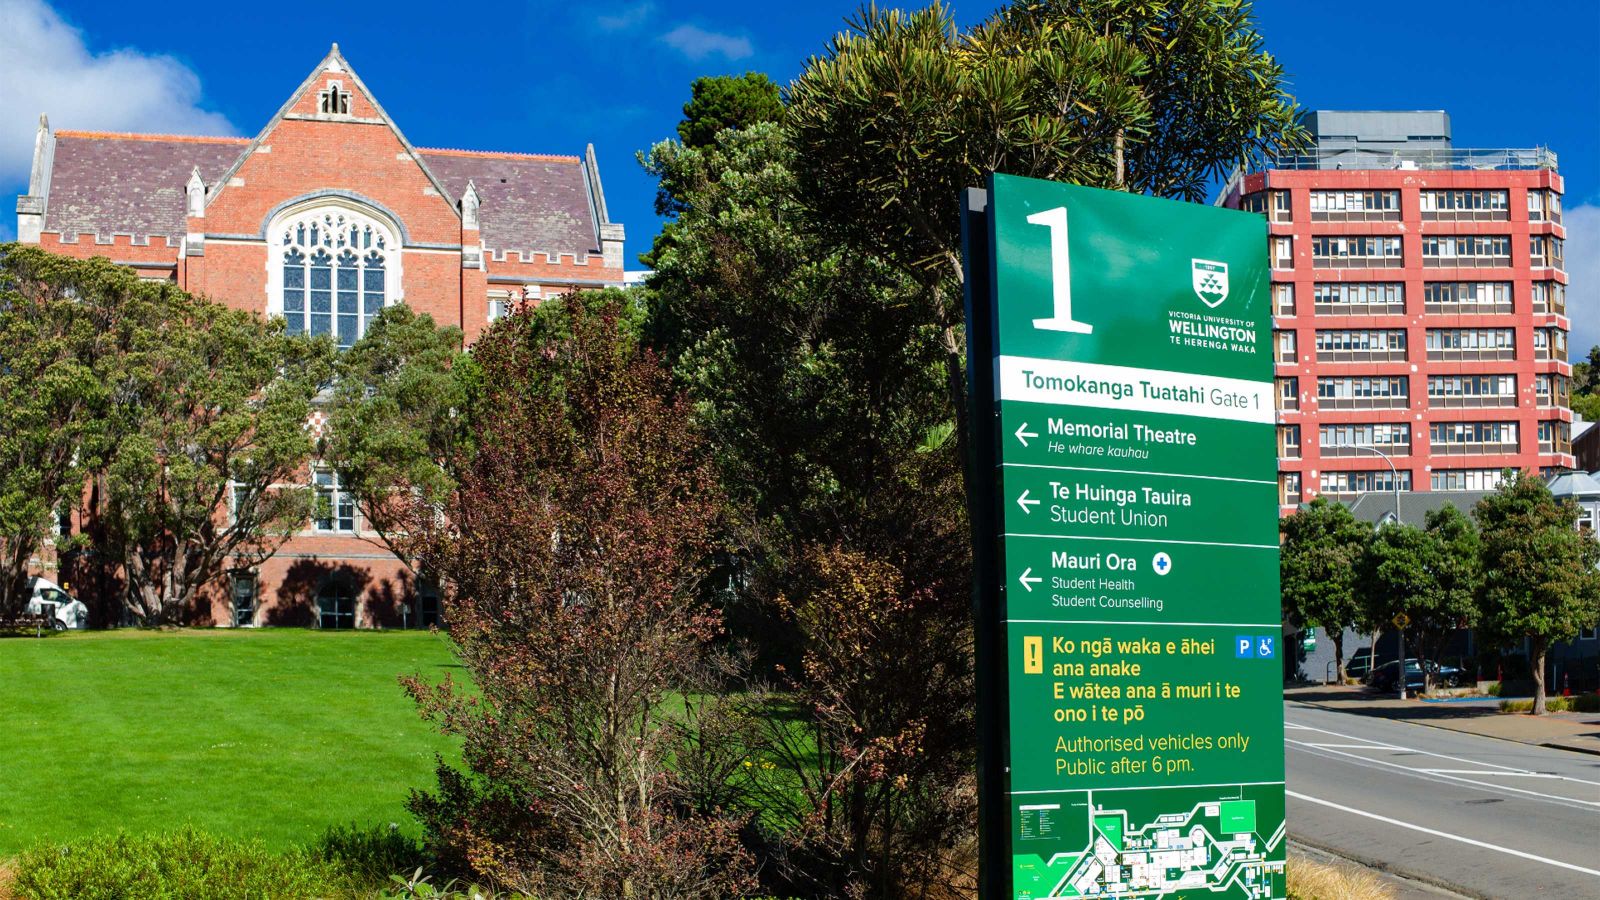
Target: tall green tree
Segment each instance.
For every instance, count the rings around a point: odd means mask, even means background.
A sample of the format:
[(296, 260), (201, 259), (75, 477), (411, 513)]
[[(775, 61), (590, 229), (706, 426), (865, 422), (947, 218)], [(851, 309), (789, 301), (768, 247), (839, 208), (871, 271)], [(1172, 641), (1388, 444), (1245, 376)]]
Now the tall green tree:
[[(159, 348), (159, 341), (146, 323), (170, 287), (141, 281), (129, 270), (100, 259), (80, 261), (23, 245), (0, 245), (0, 437), (0, 619), (16, 615), (28, 601), (29, 564), (50, 534), (58, 511), (78, 508), (85, 498), (85, 476), (103, 467), (120, 427), (137, 409), (149, 386), (135, 361)], [(67, 549), (67, 542), (58, 540), (57, 551)]]
[(1556, 499), (1542, 480), (1529, 472), (1510, 473), (1497, 490), (1473, 509), (1482, 534), (1483, 581), (1479, 595), (1483, 629), (1490, 638), (1506, 643), (1527, 639), (1535, 687), (1534, 715), (1546, 713), (1545, 661), (1551, 642), (1574, 639), (1581, 628), (1591, 626), (1600, 615), (1600, 545), (1592, 532), (1577, 529), (1578, 507), (1570, 501)]
[(714, 143), (717, 134), (725, 129), (742, 129), (759, 123), (778, 121), (784, 115), (780, 88), (764, 73), (751, 71), (740, 76), (724, 75), (699, 77), (691, 84), (691, 98), (683, 107), (683, 120), (676, 126), (679, 139), (685, 147), (704, 147)]
[(442, 513), (456, 485), (456, 471), (470, 459), (473, 448), (472, 416), (481, 387), (479, 370), (472, 356), (462, 349), (462, 332), (454, 327), (437, 327), (431, 317), (401, 303), (384, 309), (359, 341), (337, 358), (322, 459), (338, 473), (341, 487), (353, 495), (360, 513), (378, 541), (410, 567), (405, 548), (405, 529), (418, 501)]
[(764, 715), (759, 754), (774, 768), (749, 788), (773, 849), (769, 888), (778, 894), (904, 896), (961, 879), (961, 871), (940, 865), (971, 831), (973, 764), (969, 559), (959, 472), (942, 369), (940, 336), (917, 307), (917, 283), (881, 260), (829, 242), (799, 202), (793, 148), (777, 124), (724, 132), (707, 148), (660, 143), (648, 157), (663, 194), (679, 199), (672, 236), (652, 250), (648, 332), (694, 400), (732, 504), (738, 597), (729, 626), (764, 649), (761, 672), (806, 726)]
[[(1475, 627), (1479, 618), (1478, 594), (1482, 580), (1481, 557), (1482, 547), (1477, 525), (1468, 514), (1449, 503), (1440, 509), (1428, 512), (1425, 518), (1425, 532), (1429, 540), (1428, 563), (1430, 590), (1411, 609), (1411, 629), (1418, 639), (1420, 655), (1438, 662), (1449, 637), (1457, 631)], [(1432, 672), (1425, 670), (1425, 689), (1432, 689)]]
[(917, 280), (919, 313), (942, 340), (951, 415), (960, 424), (964, 418), (958, 196), (996, 171), (1203, 201), (1208, 178), (1301, 139), (1293, 102), (1285, 93), (1282, 67), (1262, 48), (1247, 0), (1109, 0), (1051, 3), (1016, 0), (965, 35), (958, 31), (948, 8), (939, 4), (911, 13), (866, 6), (789, 87), (788, 123), (804, 202), (829, 241), (886, 260)]
[(120, 436), (105, 469), (107, 534), (121, 564), (129, 609), (144, 625), (171, 625), (195, 608), (203, 591), (228, 571), (251, 569), (272, 556), (292, 532), (304, 526), (312, 509), (306, 466), (314, 447), (306, 423), (315, 396), (331, 374), (332, 344), (325, 339), (287, 335), (279, 323), (169, 288), (164, 290), (160, 312), (147, 323), (161, 349), (142, 360), (138, 382), (147, 386), (125, 433)]
[(1280, 559), (1280, 575), (1283, 615), (1286, 620), (1307, 627), (1322, 627), (1333, 641), (1338, 680), (1345, 680), (1344, 632), (1359, 618), (1360, 609), (1356, 586), (1356, 565), (1362, 557), (1371, 538), (1371, 528), (1353, 517), (1347, 507), (1319, 496), (1282, 522), (1283, 538)]

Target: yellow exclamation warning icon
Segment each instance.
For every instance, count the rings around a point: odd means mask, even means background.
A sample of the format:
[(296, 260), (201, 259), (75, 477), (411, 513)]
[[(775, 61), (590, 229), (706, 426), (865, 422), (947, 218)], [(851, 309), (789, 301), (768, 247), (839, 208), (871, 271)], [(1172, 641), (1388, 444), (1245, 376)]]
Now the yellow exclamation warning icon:
[(1043, 674), (1043, 650), (1042, 637), (1036, 636), (1024, 636), (1023, 643), (1024, 669), (1025, 674)]

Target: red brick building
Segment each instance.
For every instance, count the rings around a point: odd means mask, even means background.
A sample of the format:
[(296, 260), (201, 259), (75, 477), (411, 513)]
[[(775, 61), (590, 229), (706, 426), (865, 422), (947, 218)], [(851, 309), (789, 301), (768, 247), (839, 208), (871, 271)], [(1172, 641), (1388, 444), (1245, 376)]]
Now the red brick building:
[[(354, 342), (381, 306), (404, 302), (440, 322), (461, 327), (470, 343), (510, 302), (623, 283), (623, 225), (609, 221), (592, 145), (580, 156), (415, 148), (406, 138), (335, 46), (253, 139), (56, 131), (41, 117), (29, 190), (17, 200), (19, 240), (75, 257), (100, 256), (230, 305), (285, 318), (291, 330), (331, 335), (342, 347)], [(258, 572), (243, 573), (218, 588), (209, 619), (220, 624), (321, 624), (328, 627), (416, 624), (436, 618), (437, 598), (417, 595), (404, 566), (375, 542), (331, 472), (314, 465), (306, 478), (330, 500), (331, 518), (310, 523)]]
[(1554, 154), (1542, 148), (1492, 151), (1452, 148), (1447, 115), (1441, 112), (1316, 112), (1309, 117), (1317, 144), (1303, 156), (1281, 159), (1270, 169), (1237, 177), (1218, 203), (1263, 213), (1268, 219), (1274, 301), (1281, 512), (1320, 494), (1348, 502), (1369, 491), (1493, 489), (1506, 466), (1540, 473), (1573, 468), (1563, 256), (1562, 185)]

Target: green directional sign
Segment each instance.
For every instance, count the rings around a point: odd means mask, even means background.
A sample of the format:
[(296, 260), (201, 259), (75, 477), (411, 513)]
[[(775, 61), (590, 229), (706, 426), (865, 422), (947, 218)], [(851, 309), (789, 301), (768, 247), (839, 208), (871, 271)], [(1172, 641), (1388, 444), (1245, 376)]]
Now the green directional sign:
[(1268, 274), (1262, 218), (1240, 212), (996, 174), (985, 193), (970, 192), (965, 215), (980, 685), (984, 888), (986, 897), (1282, 898), (1285, 852), (1276, 468)]

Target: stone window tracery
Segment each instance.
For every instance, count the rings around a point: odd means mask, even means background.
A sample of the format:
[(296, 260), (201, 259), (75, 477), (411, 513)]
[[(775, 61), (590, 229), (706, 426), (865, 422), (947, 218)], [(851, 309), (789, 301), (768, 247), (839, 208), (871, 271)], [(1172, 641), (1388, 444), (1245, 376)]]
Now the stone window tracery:
[(340, 349), (348, 349), (364, 334), (371, 321), (397, 292), (398, 273), (393, 270), (397, 245), (386, 226), (347, 208), (333, 207), (311, 210), (281, 222), (272, 233), (280, 273), (279, 309), (291, 334), (331, 335)]

